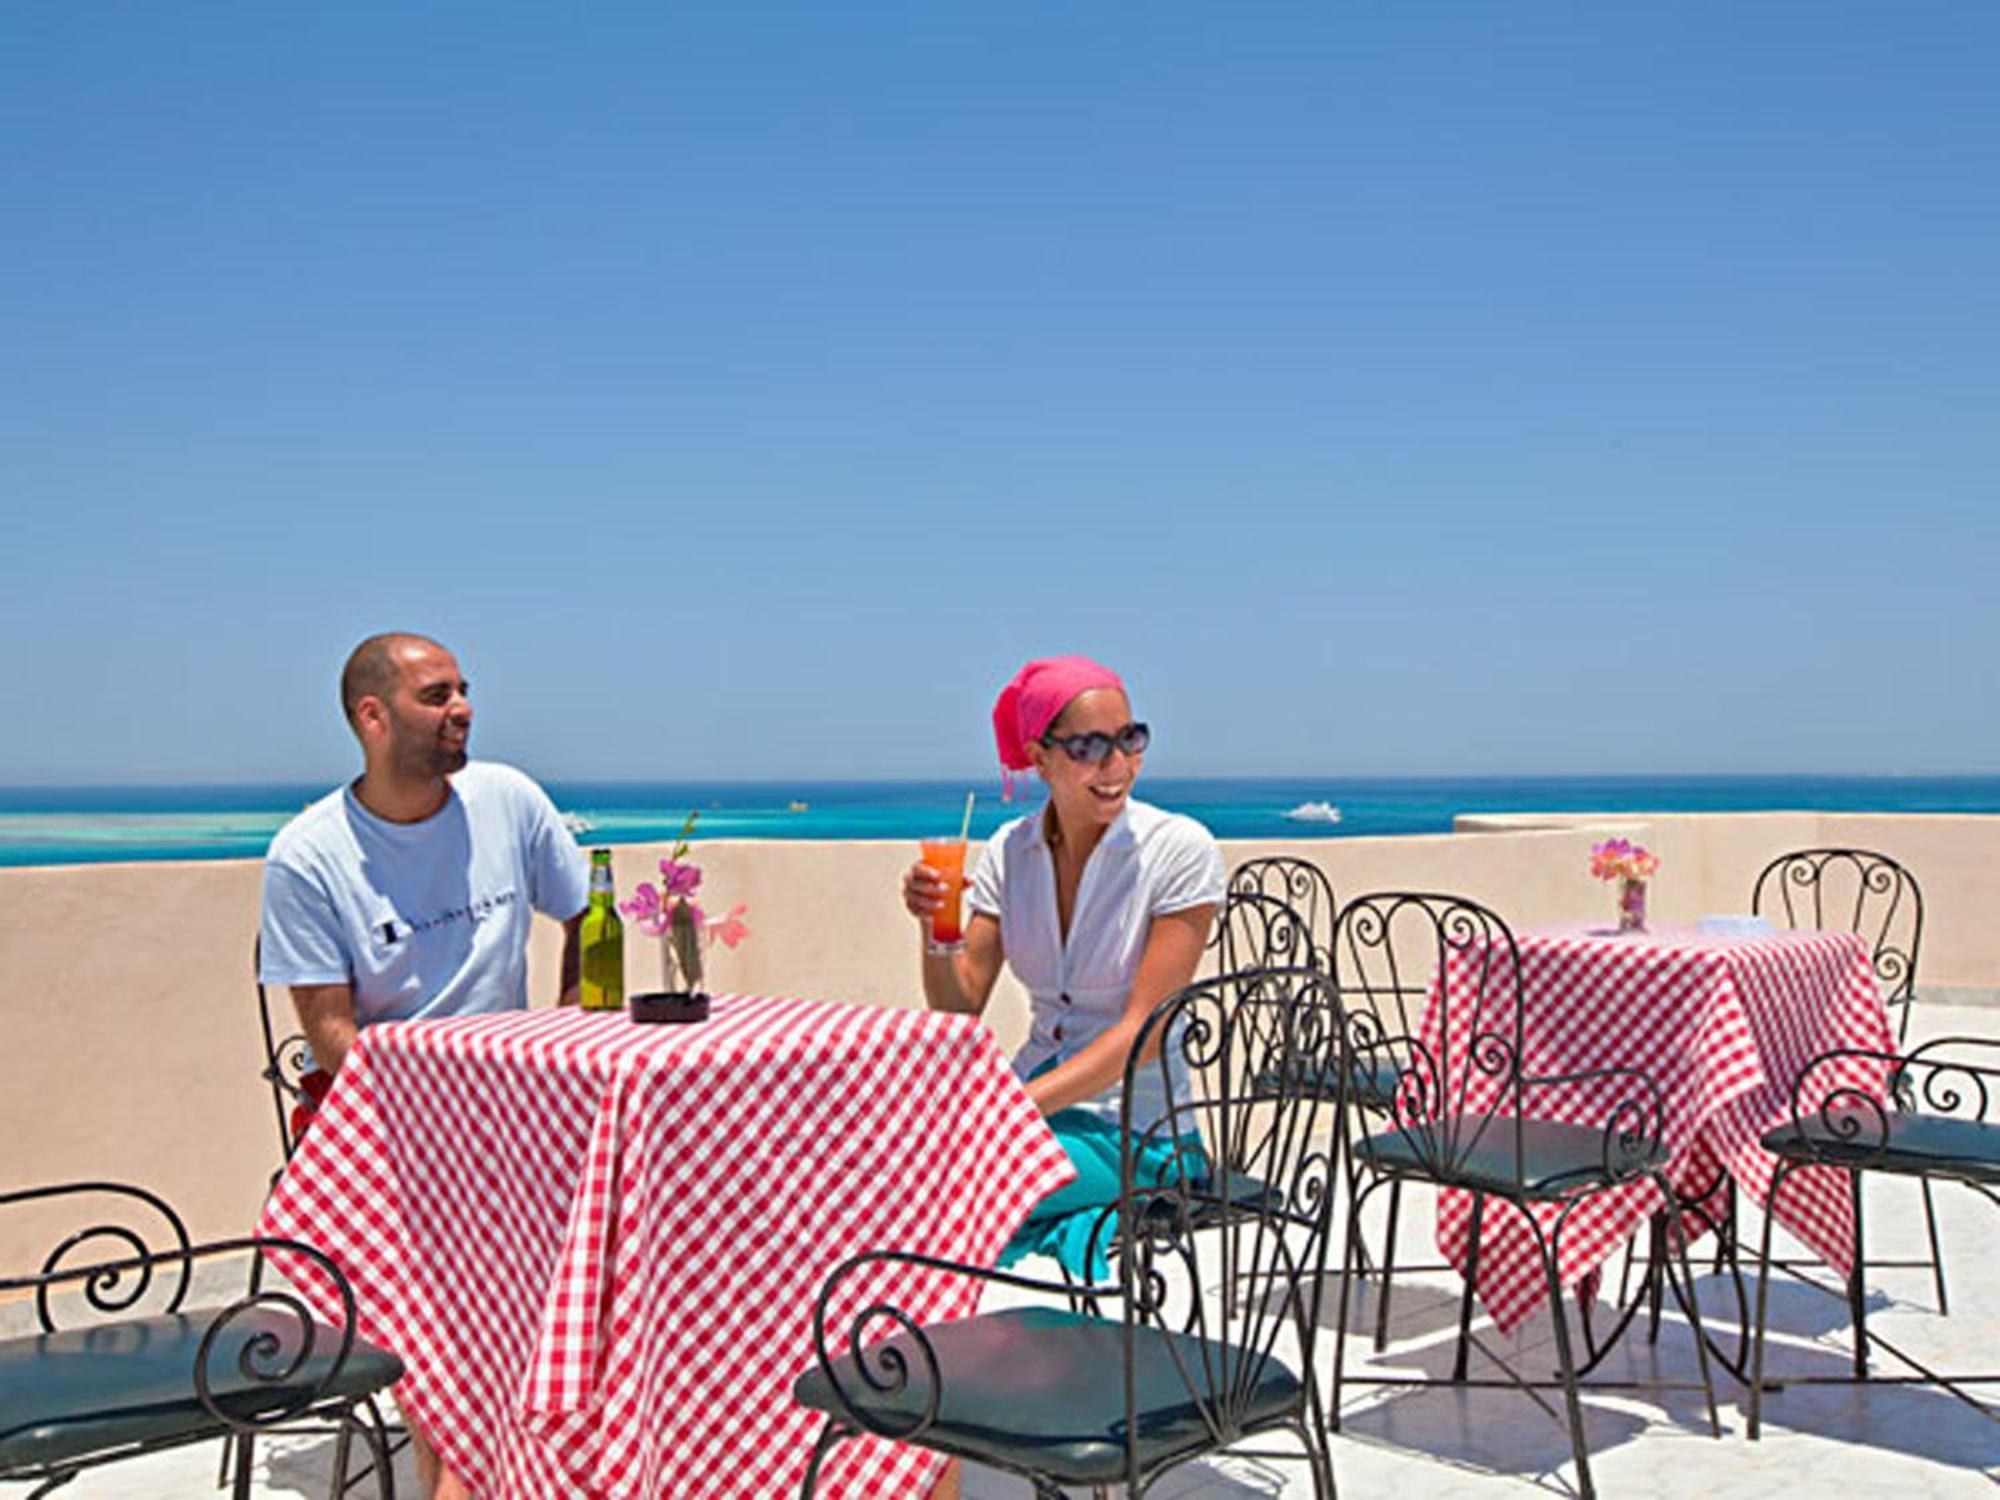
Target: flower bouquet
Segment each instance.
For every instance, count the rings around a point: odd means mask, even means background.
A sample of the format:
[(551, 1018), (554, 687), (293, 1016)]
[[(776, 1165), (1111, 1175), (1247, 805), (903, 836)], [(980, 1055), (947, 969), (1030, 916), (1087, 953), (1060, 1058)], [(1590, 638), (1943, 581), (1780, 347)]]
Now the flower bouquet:
[(1602, 881), (1619, 880), (1618, 929), (1622, 932), (1644, 932), (1646, 923), (1646, 882), (1656, 872), (1659, 865), (1658, 857), (1642, 846), (1622, 838), (1615, 838), (1593, 845), (1591, 851), (1591, 874)]
[(659, 862), (660, 883), (642, 882), (620, 907), (642, 933), (661, 939), (663, 991), (633, 996), (629, 1007), (635, 1020), (697, 1020), (706, 1018), (709, 998), (702, 991), (705, 948), (717, 940), (732, 950), (750, 934), (743, 919), (748, 907), (739, 903), (721, 918), (708, 918), (695, 898), (702, 881), (702, 870), (688, 858), (690, 837), (699, 815), (691, 811), (669, 856)]

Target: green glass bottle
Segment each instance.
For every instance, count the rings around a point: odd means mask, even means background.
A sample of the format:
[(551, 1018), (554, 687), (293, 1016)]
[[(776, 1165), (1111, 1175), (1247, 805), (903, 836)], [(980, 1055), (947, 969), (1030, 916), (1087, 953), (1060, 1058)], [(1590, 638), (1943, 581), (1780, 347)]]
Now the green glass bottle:
[(579, 938), (581, 952), (580, 1003), (584, 1010), (618, 1011), (624, 1007), (624, 984), (622, 922), (617, 912), (610, 849), (594, 849), (591, 854), (589, 901), (581, 922)]

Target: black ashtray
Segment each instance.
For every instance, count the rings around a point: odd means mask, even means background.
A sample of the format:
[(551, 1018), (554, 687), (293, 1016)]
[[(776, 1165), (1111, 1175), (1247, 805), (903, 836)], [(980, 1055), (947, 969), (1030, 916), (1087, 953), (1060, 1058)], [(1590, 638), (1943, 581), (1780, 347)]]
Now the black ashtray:
[(676, 1024), (698, 1022), (708, 1019), (710, 1011), (710, 997), (704, 992), (647, 992), (629, 996), (628, 1009), (633, 1022), (641, 1024)]

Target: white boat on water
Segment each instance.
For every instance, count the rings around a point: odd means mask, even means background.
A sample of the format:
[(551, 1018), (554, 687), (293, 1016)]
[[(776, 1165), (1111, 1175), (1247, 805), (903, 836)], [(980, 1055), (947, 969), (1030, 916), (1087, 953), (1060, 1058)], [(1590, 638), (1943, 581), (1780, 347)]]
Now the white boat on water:
[(561, 817), (568, 830), (574, 837), (581, 838), (595, 831), (595, 824), (593, 820), (582, 814), (574, 812), (564, 812)]
[(1306, 822), (1339, 823), (1342, 815), (1339, 808), (1330, 802), (1321, 800), (1303, 802), (1281, 815), (1288, 820)]

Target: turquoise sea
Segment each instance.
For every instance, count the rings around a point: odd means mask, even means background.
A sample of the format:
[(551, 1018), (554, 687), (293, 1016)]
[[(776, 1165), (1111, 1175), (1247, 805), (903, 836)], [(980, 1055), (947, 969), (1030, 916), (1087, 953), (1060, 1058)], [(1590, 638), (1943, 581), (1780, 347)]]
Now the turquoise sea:
[[(1677, 777), (1361, 778), (1330, 776), (1259, 779), (1146, 777), (1141, 788), (1147, 800), (1195, 816), (1223, 838), (1375, 836), (1449, 831), (1454, 815), (1467, 812), (1824, 810), (1832, 811), (2000, 813), (2000, 776), (1922, 777)], [(783, 783), (545, 783), (560, 807), (577, 818), (588, 843), (617, 844), (670, 839), (692, 808), (702, 812), (697, 837), (909, 840), (958, 826), (969, 784), (980, 792), (972, 823), (976, 836), (1032, 805), (1032, 793), (1010, 806), (1001, 802), (991, 781), (800, 781)], [(148, 860), (260, 857), (283, 821), (328, 789), (322, 785), (265, 785), (0, 789), (0, 866)], [(1327, 804), (1339, 810), (1339, 822), (1299, 820), (1285, 815), (1307, 804)]]

